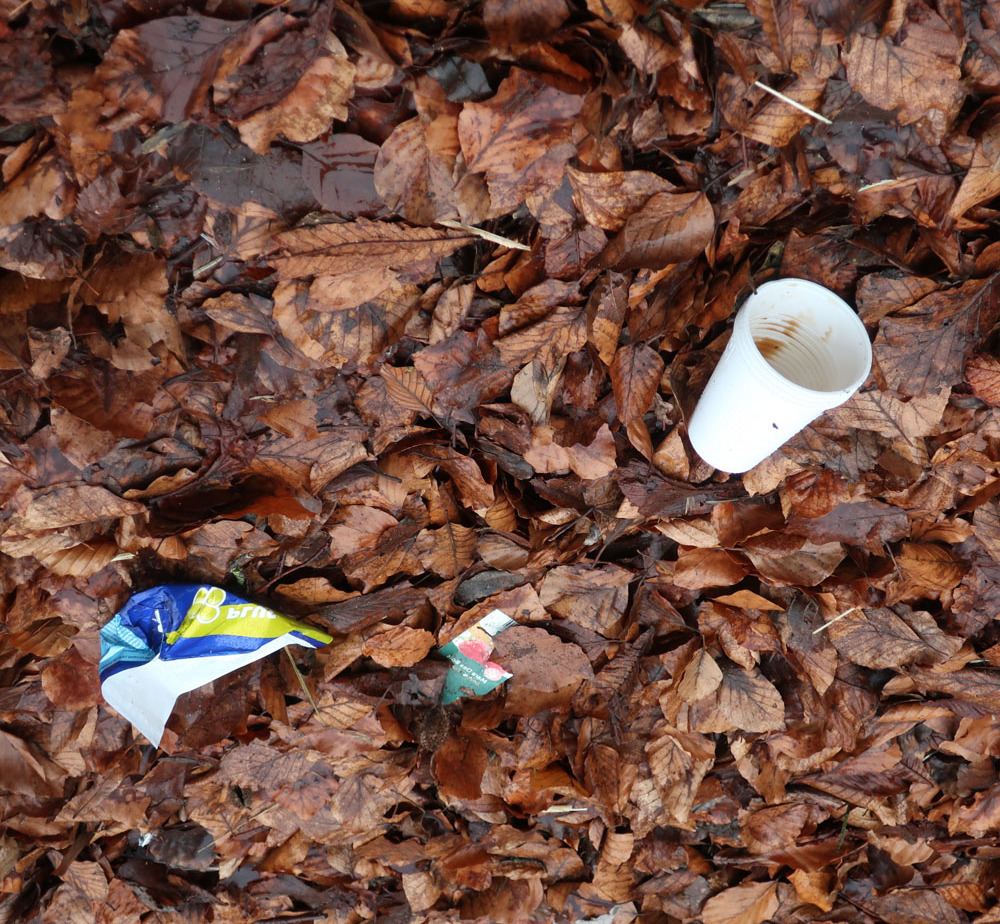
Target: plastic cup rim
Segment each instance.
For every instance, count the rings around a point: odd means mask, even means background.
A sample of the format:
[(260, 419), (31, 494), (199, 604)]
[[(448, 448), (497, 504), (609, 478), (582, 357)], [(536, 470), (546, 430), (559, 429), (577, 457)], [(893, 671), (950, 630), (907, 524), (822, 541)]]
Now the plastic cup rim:
[[(815, 399), (824, 399), (852, 395), (864, 382), (870, 373), (872, 358), (870, 342), (862, 321), (851, 306), (830, 289), (812, 281), (795, 277), (784, 277), (759, 284), (741, 306), (735, 318), (733, 334), (734, 338), (738, 330), (744, 333), (749, 346), (748, 352), (759, 371), (779, 382), (793, 394), (799, 394), (802, 398), (812, 399), (808, 403), (816, 403)], [(829, 299), (839, 313), (850, 319), (846, 323), (855, 325), (868, 345), (867, 362), (861, 375), (845, 387), (829, 390), (811, 388), (800, 384), (785, 376), (771, 365), (759, 350), (749, 329), (750, 320), (746, 305), (763, 290), (770, 287), (781, 287), (790, 283), (807, 286)]]

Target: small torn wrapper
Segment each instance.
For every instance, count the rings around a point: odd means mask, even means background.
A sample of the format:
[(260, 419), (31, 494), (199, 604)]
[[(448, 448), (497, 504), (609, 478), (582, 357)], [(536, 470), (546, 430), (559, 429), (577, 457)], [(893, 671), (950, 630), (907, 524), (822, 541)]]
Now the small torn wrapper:
[(466, 696), (483, 695), (490, 692), (514, 676), (489, 659), (494, 647), (492, 638), (517, 622), (496, 608), (440, 649), (440, 653), (453, 663), (446, 678), (442, 699), (444, 705)]
[(326, 633), (247, 601), (219, 587), (191, 584), (157, 586), (134, 595), (101, 631), (100, 677), (104, 699), (157, 747), (178, 697), (292, 644), (316, 648), (333, 640)]

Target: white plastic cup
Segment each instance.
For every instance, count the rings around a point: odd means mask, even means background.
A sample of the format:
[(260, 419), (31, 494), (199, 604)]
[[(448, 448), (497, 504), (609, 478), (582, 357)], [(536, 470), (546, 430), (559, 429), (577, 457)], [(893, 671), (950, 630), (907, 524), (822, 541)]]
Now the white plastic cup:
[(687, 429), (691, 444), (700, 457), (713, 467), (726, 472), (743, 473), (758, 464), (825, 411), (843, 403), (865, 382), (872, 364), (871, 344), (863, 324), (852, 308), (827, 288), (809, 281), (789, 278), (764, 283), (749, 297), (738, 312), (731, 337), (695, 409)]

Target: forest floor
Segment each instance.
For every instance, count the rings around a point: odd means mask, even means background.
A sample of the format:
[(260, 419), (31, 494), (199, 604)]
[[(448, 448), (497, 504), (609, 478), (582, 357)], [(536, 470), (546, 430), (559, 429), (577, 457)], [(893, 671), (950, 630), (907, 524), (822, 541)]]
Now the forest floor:
[[(995, 357), (1000, 297), (1000, 1), (948, 0), (674, 0), (285, 0), (0, 2), (0, 921), (17, 923), (566, 922), (613, 913), (615, 922), (981, 924), (1000, 922), (1000, 361)], [(873, 340), (874, 369), (860, 392), (742, 477), (714, 471), (690, 450), (685, 423), (727, 339), (735, 307), (761, 282), (786, 275), (816, 280), (855, 305)], [(215, 583), (330, 632), (332, 644), (270, 657), (182, 698), (159, 750), (101, 699), (99, 630), (134, 592), (172, 580)], [(436, 650), (496, 607), (516, 620), (491, 655), (513, 677), (490, 694), (441, 705), (447, 663)]]

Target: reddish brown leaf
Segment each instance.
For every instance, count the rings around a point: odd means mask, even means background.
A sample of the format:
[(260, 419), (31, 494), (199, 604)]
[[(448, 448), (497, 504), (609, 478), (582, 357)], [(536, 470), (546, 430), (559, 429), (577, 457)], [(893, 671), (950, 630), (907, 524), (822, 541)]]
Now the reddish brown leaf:
[(777, 892), (778, 884), (774, 882), (760, 882), (726, 889), (708, 900), (702, 911), (703, 924), (760, 924), (772, 917), (777, 910), (779, 903)]
[(602, 258), (605, 264), (619, 269), (634, 268), (659, 269), (670, 263), (678, 263), (695, 258), (707, 247), (715, 232), (715, 216), (709, 199), (702, 193), (655, 193), (642, 208), (630, 215), (621, 231), (609, 244)]
[(975, 354), (966, 362), (964, 379), (969, 383), (974, 395), (992, 406), (1000, 406), (1000, 361), (992, 356), (984, 354)]
[(628, 171), (589, 173), (570, 167), (567, 172), (574, 189), (574, 202), (589, 223), (610, 231), (619, 231), (632, 213), (643, 206), (654, 194), (674, 192), (676, 188), (662, 177), (646, 171)]
[(459, 117), (459, 135), (468, 170), (485, 174), (491, 200), (491, 216), (501, 215), (517, 208), (529, 193), (554, 190), (562, 183), (566, 162), (575, 150), (570, 143), (574, 122), (583, 105), (583, 97), (559, 91), (521, 69), (515, 69), (501, 84), (495, 96), (485, 103), (467, 103)]
[(611, 638), (618, 636), (621, 630), (628, 598), (628, 586), (632, 578), (631, 572), (613, 565), (600, 564), (593, 566), (583, 564), (555, 568), (547, 573), (539, 589), (539, 601), (550, 611), (565, 619)]
[(123, 499), (100, 487), (91, 484), (77, 487), (58, 487), (31, 500), (22, 516), (17, 518), (18, 527), (25, 531), (59, 528), (111, 518), (116, 518), (141, 513), (145, 508), (137, 502)]
[(422, 629), (415, 629), (405, 626), (395, 626), (366, 636), (362, 645), (362, 653), (384, 667), (407, 667), (416, 664), (425, 658), (435, 642), (434, 634)]
[(520, 42), (535, 42), (541, 37), (548, 38), (569, 16), (570, 11), (566, 0), (486, 0), (483, 11), (483, 19), (492, 41), (500, 45), (515, 45)]
[(849, 83), (873, 105), (886, 110), (899, 109), (900, 124), (907, 124), (938, 112), (932, 123), (939, 137), (950, 116), (955, 112), (964, 95), (960, 83), (960, 46), (953, 32), (939, 16), (922, 7), (911, 7), (910, 16), (902, 41), (877, 37), (871, 32), (854, 35), (844, 56)]
[(408, 280), (430, 277), (438, 259), (469, 243), (473, 238), (455, 232), (359, 219), (353, 222), (327, 224), (285, 232), (276, 236), (274, 242), (281, 252), (270, 260), (287, 278), (301, 276), (320, 276), (322, 284), (313, 297), (322, 299), (325, 310), (353, 308), (389, 289), (393, 281), (405, 276)]
[(593, 680), (594, 676), (589, 660), (577, 645), (563, 642), (543, 629), (515, 625), (496, 636), (492, 658), (514, 676), (506, 685), (506, 707), (516, 714), (533, 715), (543, 709), (565, 707), (584, 683)]
[(723, 670), (722, 680), (716, 691), (693, 706), (698, 716), (697, 730), (704, 733), (725, 733), (738, 730), (749, 733), (779, 730), (784, 727), (784, 705), (778, 690), (758, 670), (731, 667)]

